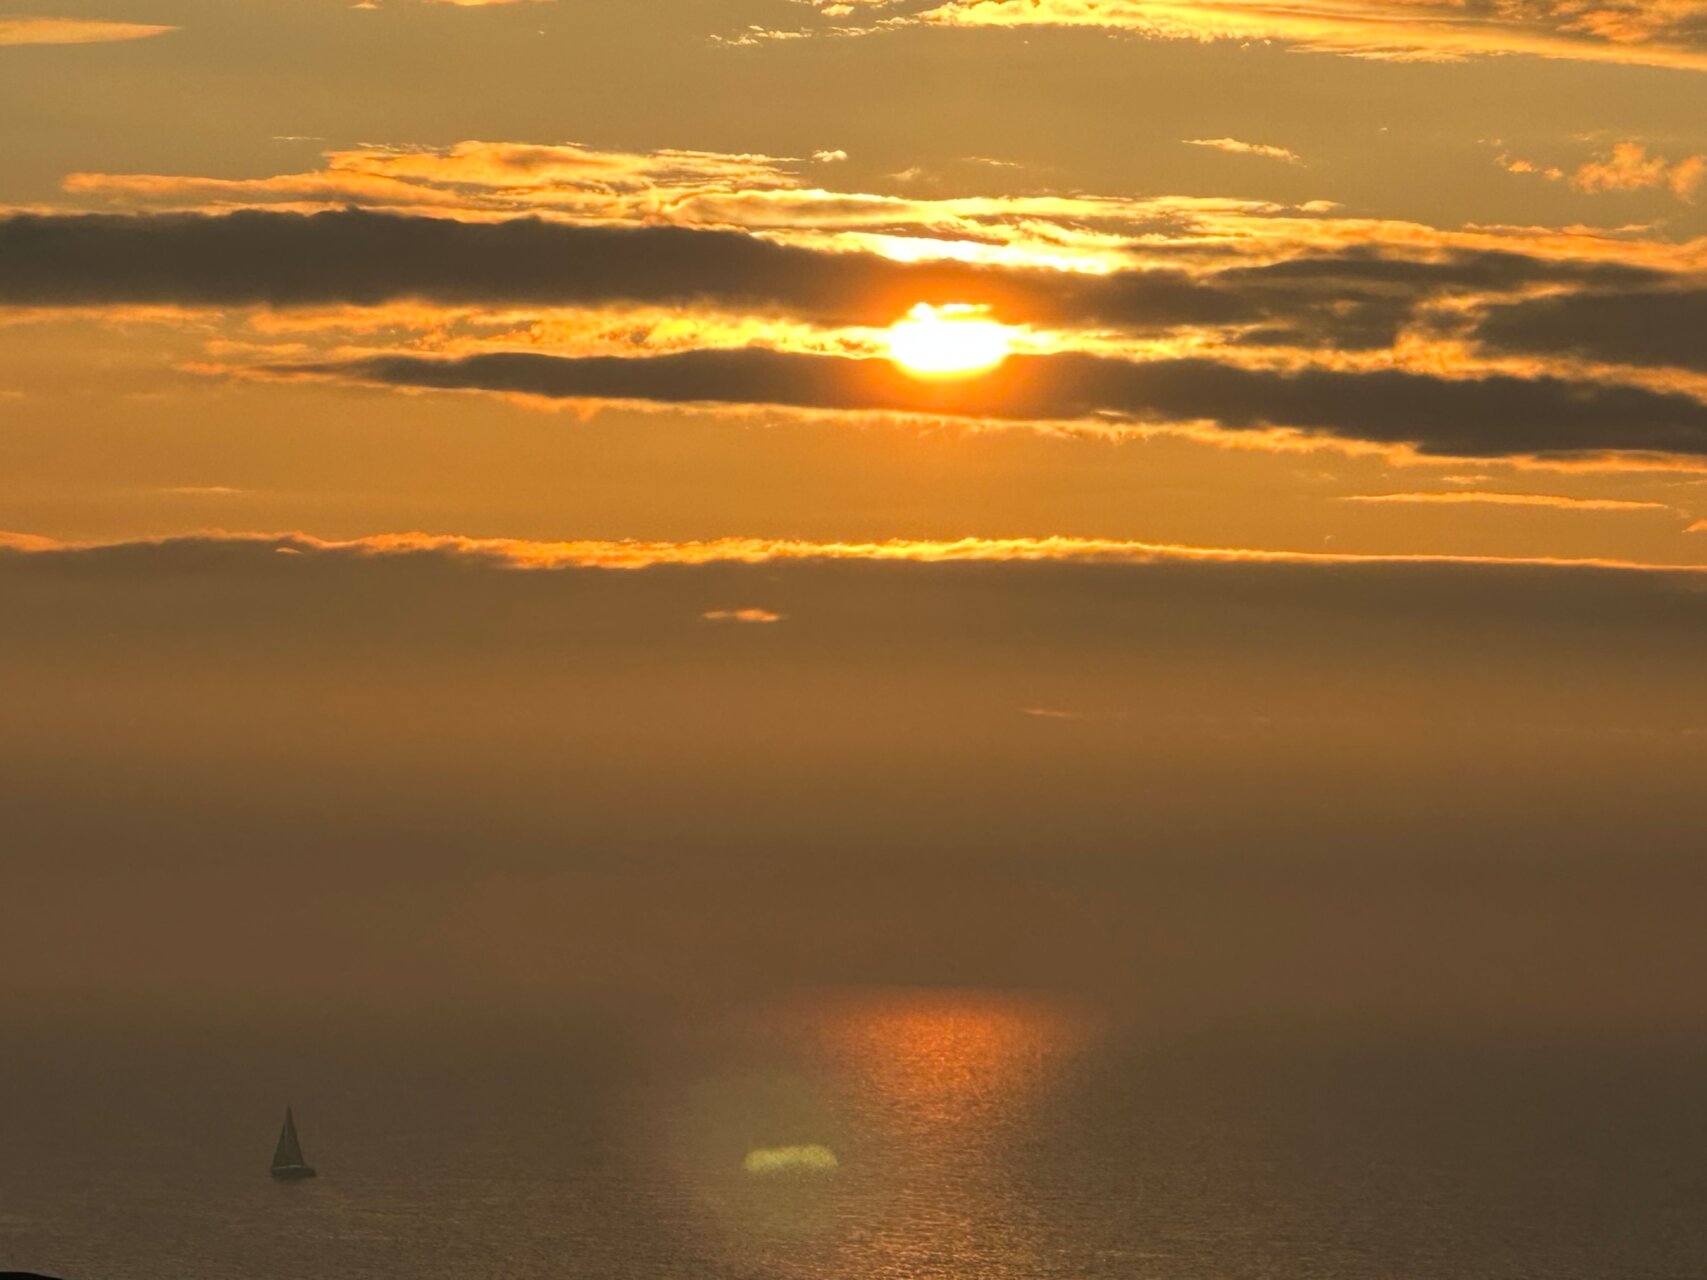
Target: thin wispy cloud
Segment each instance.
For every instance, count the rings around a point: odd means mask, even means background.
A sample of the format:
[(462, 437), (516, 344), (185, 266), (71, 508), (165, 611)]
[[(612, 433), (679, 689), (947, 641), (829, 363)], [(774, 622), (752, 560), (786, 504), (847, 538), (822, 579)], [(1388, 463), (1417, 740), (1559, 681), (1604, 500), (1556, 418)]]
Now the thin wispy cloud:
[(528, 214), (565, 222), (745, 230), (798, 244), (873, 252), (897, 259), (1046, 267), (1092, 274), (1145, 263), (1179, 265), (1215, 259), (1260, 263), (1291, 254), (1344, 250), (1540, 252), (1552, 256), (1696, 264), (1687, 246), (1584, 227), (1436, 227), (1405, 220), (1339, 216), (1332, 202), (1277, 203), (1271, 200), (1177, 194), (1135, 197), (1082, 191), (970, 196), (827, 188), (805, 171), (808, 161), (763, 154), (664, 149), (648, 152), (609, 151), (576, 144), (467, 141), (441, 148), (364, 147), (326, 152), (320, 169), (244, 179), (188, 174), (73, 172), (62, 183), (71, 198), (121, 209), (213, 212), (281, 206), (293, 212), (348, 209), (425, 213), (477, 222)]
[(1559, 510), (1595, 512), (1666, 512), (1676, 510), (1669, 504), (1654, 501), (1575, 497), (1556, 494), (1463, 490), (1342, 495), (1341, 501), (1371, 505), (1422, 505), (1459, 506), (1474, 505), (1545, 508)]
[(1049, 27), (1121, 32), (1147, 38), (1195, 41), (1273, 41), (1299, 50), (1391, 61), (1456, 61), (1479, 56), (1524, 55), (1542, 58), (1707, 70), (1707, 49), (1697, 0), (1668, 5), (1644, 0), (1615, 0), (1588, 13), (1569, 0), (1549, 0), (1523, 7), (1454, 4), (1446, 0), (1315, 0), (1301, 5), (1231, 0), (931, 0), (878, 20), (868, 31), (910, 27), (1017, 29)]
[(780, 622), (785, 615), (764, 609), (752, 607), (710, 610), (701, 614), (701, 618), (708, 621), (744, 624), (770, 624)]
[(1624, 192), (1655, 189), (1668, 191), (1681, 200), (1692, 201), (1707, 177), (1707, 156), (1695, 154), (1674, 161), (1652, 153), (1641, 142), (1629, 141), (1615, 144), (1608, 155), (1579, 167), (1571, 178), (1573, 185), (1586, 192)]
[(166, 34), (177, 29), (173, 26), (77, 18), (59, 17), (0, 16), (0, 46), (39, 45), (76, 45), (132, 41)]
[[(691, 541), (595, 540), (549, 541), (404, 532), (335, 540), (304, 533), (223, 533), (147, 539), (73, 540), (0, 530), (0, 555), (98, 559), (153, 550), (164, 560), (224, 549), (327, 559), (447, 558), (518, 569), (597, 569), (627, 571), (672, 566), (753, 565), (822, 562), (857, 562), (935, 565), (968, 564), (1158, 565), (1181, 564), (1320, 567), (1354, 566), (1451, 567), (1492, 570), (1621, 570), (1636, 574), (1676, 575), (1689, 583), (1707, 575), (1707, 564), (1648, 562), (1619, 558), (1428, 554), (1363, 554), (1196, 546), (1135, 540), (1070, 537), (970, 537), (947, 540), (820, 541), (750, 537), (729, 537)], [(1055, 708), (1039, 707), (1021, 711), (1047, 715)]]
[(1285, 147), (1244, 141), (1230, 137), (1185, 139), (1183, 144), (1221, 151), (1229, 154), (1244, 155), (1277, 160), (1296, 165), (1303, 165), (1303, 160), (1297, 153)]
[(1038, 719), (1076, 723), (1118, 722), (1130, 719), (1130, 713), (1123, 710), (1078, 710), (1039, 706), (1020, 707), (1021, 714)]

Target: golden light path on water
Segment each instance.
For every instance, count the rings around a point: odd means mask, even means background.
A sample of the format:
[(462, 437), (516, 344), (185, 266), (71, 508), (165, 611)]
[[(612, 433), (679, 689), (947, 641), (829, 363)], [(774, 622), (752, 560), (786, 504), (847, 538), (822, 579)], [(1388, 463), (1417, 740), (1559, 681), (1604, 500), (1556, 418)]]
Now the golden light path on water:
[(987, 1280), (1027, 1280), (1044, 1250), (1017, 1162), (1040, 1109), (1063, 1087), (1075, 1062), (1097, 1039), (1098, 1022), (1077, 1006), (1043, 997), (948, 990), (862, 990), (812, 994), (737, 1015), (696, 1051), (705, 1063), (657, 1140), (673, 1150), (679, 1192), (695, 1204), (696, 1250), (709, 1249), (741, 1273), (787, 1280), (898, 1280), (902, 1277), (975, 1275)]

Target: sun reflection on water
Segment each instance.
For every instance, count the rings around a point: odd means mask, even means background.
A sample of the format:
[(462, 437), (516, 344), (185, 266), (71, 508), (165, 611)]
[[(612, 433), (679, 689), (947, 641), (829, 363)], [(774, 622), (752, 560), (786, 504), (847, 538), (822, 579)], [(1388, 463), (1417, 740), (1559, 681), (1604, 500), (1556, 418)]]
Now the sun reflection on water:
[(1061, 1059), (1079, 1046), (1090, 1029), (1083, 1014), (1044, 999), (957, 992), (931, 991), (876, 995), (829, 1003), (821, 1015), (817, 1034), (839, 1065), (875, 1093), (900, 1117), (920, 1126), (959, 1124), (1020, 1105), (1027, 1096), (1047, 1084)]
[(1043, 1251), (1043, 1224), (1025, 1160), (1038, 1118), (1098, 1032), (1095, 1020), (1077, 1007), (1047, 998), (958, 991), (864, 990), (814, 993), (730, 1019), (718, 1054), (692, 1087), (691, 1111), (671, 1126), (685, 1193), (698, 1203), (704, 1234), (693, 1247), (711, 1249), (743, 1274), (789, 1280), (891, 1280), (919, 1276), (976, 1276), (983, 1280), (1032, 1280)]

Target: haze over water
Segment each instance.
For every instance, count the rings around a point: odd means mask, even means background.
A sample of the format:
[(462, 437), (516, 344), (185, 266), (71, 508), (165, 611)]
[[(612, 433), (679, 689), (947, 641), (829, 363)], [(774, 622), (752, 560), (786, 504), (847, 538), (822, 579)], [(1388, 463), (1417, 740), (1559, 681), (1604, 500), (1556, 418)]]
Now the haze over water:
[[(1625, 1043), (1499, 1034), (1451, 1040), (1247, 1029), (1157, 1034), (1079, 1001), (948, 990), (822, 992), (725, 1012), (678, 1013), (656, 1023), (600, 1021), (272, 1034), (255, 1026), (77, 1039), (10, 1052), (2, 1068), (7, 1157), (0, 1175), (0, 1256), (59, 1275), (164, 1280), (534, 1277), (1026, 1280), (1287, 1280), (1302, 1276), (1689, 1280), (1707, 1244), (1699, 1207), (1707, 1182), (1707, 1119), (1699, 1089), (1707, 1056), (1700, 1042)], [(277, 1113), (290, 1097), (319, 1179), (278, 1186), (265, 1173)], [(755, 1148), (828, 1147), (837, 1168), (753, 1174), (742, 1163)]]

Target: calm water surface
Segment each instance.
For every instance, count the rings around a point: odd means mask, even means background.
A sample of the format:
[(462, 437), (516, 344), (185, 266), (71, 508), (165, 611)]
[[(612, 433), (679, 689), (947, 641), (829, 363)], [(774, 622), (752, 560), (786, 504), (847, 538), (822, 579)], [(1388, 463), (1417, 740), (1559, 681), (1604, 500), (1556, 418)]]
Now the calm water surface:
[[(1051, 1280), (1551, 1277), (1555, 1280), (1697, 1280), (1707, 1272), (1707, 1053), (1699, 1043), (1230, 1033), (1160, 1034), (1082, 1006), (1039, 998), (915, 992), (815, 996), (731, 1013), (658, 1019), (656, 1025), (476, 1026), (430, 1034), (346, 1028), (285, 1036), (238, 1029), (18, 1036), (0, 1069), (0, 1267), (34, 1268), (77, 1280), (285, 1280), (410, 1277), (852, 1280)], [(266, 1166), (284, 1102), (294, 1103), (315, 1182), (274, 1185)], [(828, 1150), (836, 1166), (755, 1172), (751, 1153), (793, 1147)]]

